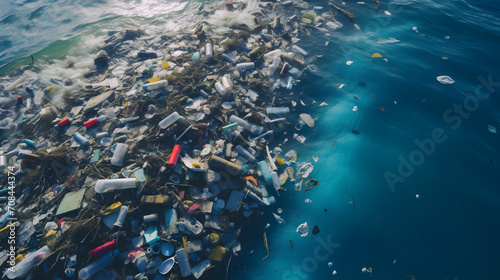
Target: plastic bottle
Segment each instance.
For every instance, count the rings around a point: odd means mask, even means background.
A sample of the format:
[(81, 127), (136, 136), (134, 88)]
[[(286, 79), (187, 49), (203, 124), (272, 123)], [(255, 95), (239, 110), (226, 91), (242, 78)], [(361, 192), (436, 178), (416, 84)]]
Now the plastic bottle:
[(270, 66), (269, 67), (268, 74), (269, 76), (273, 76), (276, 71), (278, 67), (280, 62), (280, 58), (278, 57), (274, 57), (272, 62)]
[(179, 145), (175, 145), (172, 151), (172, 153), (168, 161), (168, 162), (167, 166), (170, 168), (174, 168), (177, 163), (181, 150), (181, 146)]
[(269, 167), (266, 161), (264, 160), (259, 162), (258, 161), (258, 165), (267, 184), (271, 184), (273, 183)]
[(84, 280), (90, 279), (92, 276), (96, 274), (103, 269), (110, 265), (116, 261), (116, 257), (120, 254), (119, 250), (115, 250), (115, 251), (109, 253), (93, 263), (80, 270), (78, 274), (79, 279)]
[(278, 49), (271, 51), (263, 55), (263, 57), (265, 60), (269, 59), (269, 60), (274, 57), (277, 56), (281, 56), (279, 55), (283, 52), (282, 51), (281, 49)]
[(86, 146), (90, 145), (89, 141), (84, 136), (79, 133), (78, 134), (77, 132), (73, 134), (73, 136), (76, 142), (80, 143), (81, 145)]
[(268, 114), (285, 114), (290, 112), (290, 109), (287, 107), (268, 107), (270, 108), (266, 108), (267, 115)]
[(1, 155), (0, 158), (0, 172), (1, 172), (7, 168), (7, 157), (5, 155)]
[(21, 277), (25, 275), (32, 269), (34, 265), (41, 261), (45, 256), (49, 254), (51, 251), (47, 245), (34, 252), (30, 254), (21, 261), (14, 266), (13, 270), (7, 269), (5, 276), (10, 279), (13, 279)]
[(200, 95), (202, 96), (206, 99), (208, 99), (209, 95), (207, 92), (202, 89), (200, 89), (199, 92)]
[(184, 248), (181, 248), (176, 251), (177, 262), (178, 261), (182, 276), (185, 277), (189, 276), (192, 273), (188, 258), (186, 252)]
[(308, 53), (303, 49), (295, 45), (294, 46), (293, 44), (292, 51), (302, 54), (304, 56), (306, 56)]
[(226, 93), (226, 91), (224, 87), (220, 82), (216, 82), (214, 85), (215, 88), (220, 95), (225, 95)]
[(259, 34), (261, 37), (265, 42), (269, 42), (270, 41), (268, 37), (262, 32), (259, 33)]
[(253, 62), (246, 62), (242, 63), (238, 63), (236, 66), (236, 70), (237, 70), (241, 72), (242, 68), (245, 68), (247, 71), (255, 68), (255, 63)]
[(279, 190), (281, 187), (278, 175), (276, 172), (272, 172), (271, 175), (273, 186), (276, 191), (279, 195)]
[(111, 164), (115, 166), (123, 166), (124, 162), (124, 158), (127, 150), (127, 145), (122, 143), (117, 143), (113, 155), (111, 159)]
[(207, 43), (205, 46), (205, 54), (207, 59), (211, 59), (213, 56), (213, 50), (212, 45), (211, 43)]
[(229, 92), (231, 89), (231, 84), (227, 75), (224, 75), (222, 79), (222, 84), (226, 92)]
[(131, 189), (136, 188), (136, 182), (138, 182), (139, 181), (135, 178), (122, 178), (118, 179), (109, 179), (99, 180), (96, 182), (95, 189), (96, 193), (105, 193), (109, 191), (125, 189)]
[(162, 80), (157, 82), (147, 84), (142, 86), (143, 89), (148, 91), (162, 89), (166, 88), (168, 85), (168, 81), (166, 80)]
[(114, 226), (120, 227), (121, 228), (126, 217), (128, 212), (128, 206), (121, 206), (119, 212), (120, 210), (116, 223), (115, 221)]
[(242, 167), (234, 163), (221, 158), (216, 156), (212, 156), (209, 161), (208, 163), (209, 167), (210, 167), (214, 169), (228, 172), (231, 175), (235, 176), (240, 175), (242, 171)]
[(253, 163), (256, 163), (256, 161), (255, 157), (251, 154), (244, 148), (242, 146), (238, 145), (239, 146), (236, 146), (235, 150), (239, 152), (238, 153), (248, 160)]
[(159, 122), (159, 126), (163, 129), (167, 128), (168, 127), (178, 120), (180, 117), (180, 116), (177, 112), (173, 112), (173, 113), (166, 117), (166, 118)]
[(238, 125), (251, 132), (254, 134), (259, 135), (261, 134), (264, 128), (263, 127), (251, 124), (244, 120), (234, 115), (233, 114), (230, 118), (230, 121), (233, 123), (237, 123)]
[(71, 124), (70, 123), (70, 122), (69, 118), (65, 118), (63, 119), (54, 126), (55, 129), (56, 127), (56, 129), (63, 126)]
[(11, 216), (11, 211), (6, 211), (2, 217), (0, 219), (0, 228), (3, 228), (7, 221)]
[(289, 90), (291, 90), (293, 86), (293, 82), (294, 80), (292, 76), (289, 76), (288, 79), (287, 85), (286, 89)]
[(91, 256), (94, 257), (104, 253), (108, 252), (113, 249), (117, 246), (116, 240), (114, 239), (104, 244), (103, 245), (91, 250), (90, 253)]
[(87, 128), (89, 128), (97, 124), (106, 120), (107, 118), (108, 117), (104, 115), (102, 116), (97, 117), (99, 118), (94, 118), (86, 122), (84, 122), (84, 126)]

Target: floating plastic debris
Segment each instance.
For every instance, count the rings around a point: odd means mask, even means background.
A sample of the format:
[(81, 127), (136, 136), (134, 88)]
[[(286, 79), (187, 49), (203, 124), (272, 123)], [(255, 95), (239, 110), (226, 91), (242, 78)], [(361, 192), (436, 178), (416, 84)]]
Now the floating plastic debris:
[(334, 266), (333, 265), (333, 262), (329, 262), (328, 265), (330, 267)]
[(350, 65), (354, 62), (352, 61), (348, 61), (347, 60), (346, 65)]
[(445, 84), (452, 84), (456, 82), (451, 78), (452, 77), (447, 76), (438, 76), (437, 79), (440, 83)]
[(418, 28), (416, 27), (411, 28), (417, 33), (419, 33)]
[(285, 223), (284, 219), (283, 219), (278, 215), (273, 213), (274, 216), (277, 222), (281, 224), (281, 223)]
[(498, 133), (497, 132), (497, 131), (495, 127), (491, 125), (488, 125), (488, 128), (489, 132), (490, 132), (494, 134)]
[(307, 222), (302, 223), (304, 224), (300, 224), (296, 230), (296, 232), (298, 232), (301, 236), (302, 237), (306, 237), (308, 235), (309, 231), (308, 225)]
[(342, 89), (345, 85), (346, 84), (341, 84), (339, 87), (339, 89)]
[(372, 58), (382, 58), (382, 55), (379, 53), (373, 53)]
[(308, 199), (305, 199), (305, 203), (309, 203), (308, 204), (312, 203), (312, 200), (310, 198), (306, 198)]
[(312, 157), (315, 162), (317, 162), (319, 160), (318, 156), (314, 155)]
[(358, 107), (356, 106), (354, 106), (352, 110), (353, 111), (355, 112), (358, 111)]
[(385, 14), (389, 16), (393, 15), (390, 13), (390, 12), (386, 10), (387, 11), (384, 11)]
[(416, 194), (416, 198), (418, 199), (419, 198), (419, 194)]

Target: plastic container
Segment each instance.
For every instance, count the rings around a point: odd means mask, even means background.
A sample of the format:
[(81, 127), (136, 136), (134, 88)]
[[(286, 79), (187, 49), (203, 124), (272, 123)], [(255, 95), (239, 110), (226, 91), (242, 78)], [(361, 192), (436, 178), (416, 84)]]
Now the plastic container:
[(181, 150), (181, 146), (179, 145), (175, 145), (172, 151), (172, 153), (168, 161), (168, 162), (167, 166), (170, 168), (174, 168), (177, 163)]
[(270, 170), (268, 165), (266, 161), (264, 160), (259, 162), (258, 161), (258, 165), (267, 184), (269, 184), (269, 185), (273, 183)]
[(290, 112), (290, 109), (287, 107), (268, 107), (270, 108), (266, 108), (267, 115), (268, 114), (285, 114)]
[(211, 43), (207, 43), (205, 46), (205, 54), (207, 59), (211, 59), (213, 56), (213, 48)]
[(227, 75), (224, 75), (222, 79), (222, 84), (226, 92), (229, 92), (231, 89), (231, 84)]
[(272, 172), (271, 175), (273, 186), (274, 188), (278, 193), (279, 194), (278, 190), (282, 187), (281, 186), (278, 175), (276, 172)]
[(159, 122), (159, 126), (163, 129), (167, 128), (168, 127), (177, 121), (180, 117), (180, 116), (177, 112), (173, 112), (173, 113), (166, 117), (166, 118)]
[(241, 72), (241, 71), (244, 67), (247, 71), (255, 68), (255, 63), (253, 62), (247, 62), (243, 63), (238, 63), (236, 66), (236, 70), (237, 70)]
[(303, 49), (295, 45), (293, 45), (292, 50), (293, 51), (297, 53), (302, 54), (304, 56), (306, 56), (308, 53)]
[(253, 163), (255, 163), (257, 162), (254, 156), (244, 148), (240, 145), (237, 145), (235, 149), (238, 153), (248, 160)]
[(178, 261), (182, 276), (185, 277), (189, 276), (192, 273), (188, 258), (186, 252), (184, 248), (181, 248), (176, 251), (177, 262)]
[(244, 120), (234, 115), (233, 114), (230, 118), (230, 120), (232, 123), (236, 123), (240, 126), (254, 134), (259, 135), (261, 134), (264, 128), (263, 127), (251, 124)]
[(90, 255), (93, 257), (100, 255), (104, 253), (108, 252), (113, 249), (116, 248), (117, 245), (116, 240), (114, 240), (114, 239), (110, 241), (101, 246), (98, 247), (90, 251)]
[(199, 92), (200, 95), (206, 99), (208, 99), (209, 95), (207, 92), (202, 89), (200, 89)]
[(281, 49), (277, 49), (272, 51), (271, 51), (263, 55), (263, 57), (266, 61), (267, 60), (277, 56), (279, 57), (281, 55), (282, 51)]
[(73, 134), (73, 136), (76, 142), (80, 143), (82, 146), (86, 146), (90, 145), (90, 143), (87, 138), (86, 138), (82, 135), (81, 134), (76, 132), (76, 133)]
[(269, 76), (273, 76), (276, 71), (278, 67), (280, 62), (280, 58), (278, 57), (274, 57), (272, 62), (270, 66), (269, 67), (268, 74)]
[(113, 155), (111, 159), (111, 164), (115, 166), (123, 166), (124, 162), (124, 158), (127, 150), (127, 145), (122, 143), (117, 143)]
[(116, 223), (115, 221), (114, 226), (121, 227), (119, 228), (123, 227), (123, 222), (124, 222), (128, 212), (128, 206), (121, 206), (119, 212), (120, 210)]
[(226, 93), (226, 91), (224, 87), (220, 82), (216, 82), (214, 85), (215, 88), (220, 95), (225, 95)]
[(51, 251), (47, 245), (34, 252), (30, 254), (21, 261), (14, 266), (13, 270), (7, 269), (5, 276), (10, 279), (19, 278), (26, 275), (33, 267), (35, 265), (43, 259), (47, 255), (51, 252)]
[(168, 81), (166, 80), (162, 80), (157, 82), (147, 84), (142, 86), (143, 89), (148, 91), (161, 89), (165, 89), (168, 85)]
[(116, 261), (116, 257), (121, 253), (117, 250), (114, 251), (109, 253), (104, 256), (93, 263), (80, 270), (78, 274), (79, 279), (84, 280), (90, 279), (92, 276), (96, 274), (103, 269), (110, 265)]
[(136, 188), (136, 183), (139, 181), (135, 178), (122, 178), (118, 179), (109, 179), (99, 180), (96, 182), (95, 189), (96, 193), (104, 193), (115, 190), (127, 189), (131, 189)]

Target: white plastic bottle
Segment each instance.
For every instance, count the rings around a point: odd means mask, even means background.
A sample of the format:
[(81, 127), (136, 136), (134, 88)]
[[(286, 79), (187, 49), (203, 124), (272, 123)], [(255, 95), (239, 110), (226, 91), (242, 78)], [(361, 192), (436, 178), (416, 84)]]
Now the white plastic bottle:
[(119, 214), (117, 220), (114, 224), (114, 226), (120, 227), (120, 229), (123, 225), (123, 221), (124, 222), (128, 212), (128, 206), (121, 206), (119, 212)]
[(118, 179), (109, 179), (99, 180), (96, 182), (95, 189), (96, 193), (101, 193), (99, 194), (105, 193), (109, 191), (125, 189), (131, 189), (136, 188), (136, 182), (139, 181), (135, 178), (122, 178)]
[(207, 59), (211, 59), (213, 56), (213, 50), (212, 45), (211, 43), (207, 43), (205, 47), (205, 52), (206, 52), (205, 54)]
[(247, 71), (255, 68), (255, 66), (254, 62), (243, 62), (245, 63), (240, 63), (236, 65), (236, 71), (237, 69), (240, 73), (241, 71), (244, 67)]
[(162, 89), (166, 88), (168, 85), (168, 81), (166, 80), (162, 80), (157, 82), (147, 84), (142, 86), (143, 89), (148, 91)]
[(225, 95), (226, 93), (226, 91), (224, 87), (220, 82), (216, 82), (214, 86), (216, 90), (217, 90), (220, 95)]
[(166, 118), (159, 122), (159, 126), (163, 129), (167, 128), (168, 127), (178, 120), (180, 117), (180, 116), (177, 112), (173, 112), (173, 113), (166, 117)]
[(113, 155), (113, 156), (111, 159), (111, 164), (115, 166), (123, 166), (124, 162), (124, 158), (127, 150), (127, 145), (122, 143), (118, 143), (115, 148)]
[(304, 56), (306, 56), (308, 53), (303, 49), (295, 45), (294, 46), (293, 44), (292, 51), (302, 54)]
[(30, 254), (20, 262), (16, 264), (13, 270), (9, 269), (8, 268), (5, 274), (9, 279), (13, 279), (24, 276), (25, 275), (32, 269), (34, 265), (41, 261), (44, 257), (50, 253), (50, 249), (47, 245), (45, 246), (44, 246), (38, 250)]
[(278, 57), (274, 57), (272, 62), (270, 66), (269, 67), (268, 74), (269, 76), (273, 76), (278, 67), (280, 62), (280, 58)]
[(230, 118), (230, 122), (235, 123), (254, 134), (259, 135), (261, 134), (264, 128), (263, 127), (251, 124), (244, 120), (234, 115), (233, 114)]
[(78, 275), (79, 279), (84, 280), (90, 279), (92, 276), (96, 274), (103, 269), (110, 265), (114, 262), (116, 261), (116, 256), (117, 256), (121, 253), (117, 250), (114, 251), (109, 253), (99, 259), (93, 263), (80, 270)]
[(287, 107), (267, 107), (266, 110), (267, 114), (286, 114), (290, 112), (290, 109)]
[(226, 92), (229, 92), (231, 89), (231, 84), (227, 75), (224, 75), (222, 79), (222, 84)]

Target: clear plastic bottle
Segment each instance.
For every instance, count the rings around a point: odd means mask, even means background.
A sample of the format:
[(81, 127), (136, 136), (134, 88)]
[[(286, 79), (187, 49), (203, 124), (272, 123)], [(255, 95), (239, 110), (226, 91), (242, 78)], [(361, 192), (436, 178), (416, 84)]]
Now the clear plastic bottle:
[(30, 254), (25, 258), (23, 260), (16, 264), (13, 270), (9, 269), (6, 270), (5, 276), (10, 279), (14, 279), (25, 275), (32, 269), (34, 265), (41, 261), (45, 256), (49, 254), (51, 250), (48, 246), (45, 246)]
[(84, 280), (90, 279), (93, 275), (97, 274), (100, 271), (110, 265), (114, 262), (116, 261), (116, 256), (117, 256), (121, 253), (117, 250), (114, 251), (109, 253), (99, 259), (93, 263), (80, 270), (78, 274), (79, 279)]
[(162, 80), (157, 82), (147, 84), (142, 86), (143, 89), (148, 91), (162, 89), (167, 87), (168, 85), (168, 81), (166, 80)]
[(111, 159), (111, 164), (115, 166), (123, 166), (124, 162), (124, 158), (127, 150), (127, 145), (122, 143), (117, 143), (113, 155), (113, 156)]
[(268, 114), (285, 114), (290, 112), (290, 109), (287, 107), (268, 107), (270, 108), (266, 108), (267, 115)]
[(211, 43), (207, 43), (205, 46), (205, 54), (207, 59), (211, 59), (213, 56), (213, 48)]
[(167, 128), (168, 127), (178, 120), (180, 117), (180, 116), (177, 112), (173, 112), (173, 113), (166, 117), (166, 118), (159, 122), (159, 126), (163, 129)]
[(136, 183), (139, 181), (135, 178), (121, 178), (119, 179), (109, 179), (99, 180), (96, 182), (95, 189), (96, 193), (105, 193), (109, 191), (115, 190), (126, 189), (131, 189), (136, 188)]
[(83, 146), (87, 146), (91, 144), (90, 143), (87, 138), (86, 138), (82, 135), (81, 134), (76, 132), (76, 133), (73, 134), (74, 139)]

